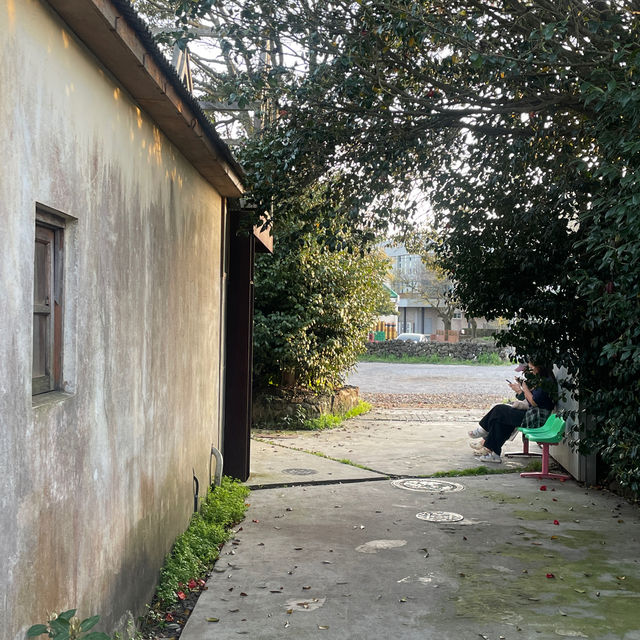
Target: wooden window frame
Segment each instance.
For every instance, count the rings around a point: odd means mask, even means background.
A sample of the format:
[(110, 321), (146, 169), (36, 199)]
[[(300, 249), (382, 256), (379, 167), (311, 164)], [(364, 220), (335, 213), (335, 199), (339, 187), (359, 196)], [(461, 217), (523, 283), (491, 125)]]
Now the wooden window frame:
[[(64, 296), (63, 277), (64, 237), (65, 219), (36, 207), (35, 237), (34, 242), (34, 281), (32, 395), (38, 395), (61, 389), (62, 385), (63, 339), (62, 327)], [(38, 269), (37, 243), (45, 245), (43, 270)], [(44, 372), (36, 376), (35, 365), (37, 354), (44, 365)], [(43, 328), (41, 339), (36, 339), (36, 332)], [(40, 291), (43, 295), (43, 300), (35, 300)]]

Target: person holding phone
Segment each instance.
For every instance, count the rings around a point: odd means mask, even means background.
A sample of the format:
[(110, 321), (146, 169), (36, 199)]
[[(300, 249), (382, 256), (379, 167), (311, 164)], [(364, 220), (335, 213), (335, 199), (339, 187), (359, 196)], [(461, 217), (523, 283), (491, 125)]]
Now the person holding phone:
[(510, 387), (516, 394), (518, 399), (515, 403), (495, 405), (479, 422), (479, 427), (468, 433), (471, 438), (484, 440), (476, 445), (472, 442), (472, 447), (481, 451), (480, 462), (502, 463), (501, 452), (502, 446), (515, 430), (526, 420), (526, 426), (532, 429), (543, 425), (554, 407), (557, 394), (557, 383), (550, 366), (529, 362), (526, 366), (525, 376), (513, 382), (507, 380)]

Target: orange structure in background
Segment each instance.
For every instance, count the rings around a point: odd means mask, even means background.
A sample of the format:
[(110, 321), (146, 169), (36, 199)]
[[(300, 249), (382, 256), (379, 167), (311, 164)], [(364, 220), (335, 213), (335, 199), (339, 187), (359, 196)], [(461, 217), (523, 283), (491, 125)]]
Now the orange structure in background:
[[(391, 340), (397, 338), (397, 326), (392, 323), (387, 323), (383, 321), (378, 321), (373, 330), (370, 334), (370, 341), (374, 341)], [(384, 337), (381, 335), (384, 334)]]

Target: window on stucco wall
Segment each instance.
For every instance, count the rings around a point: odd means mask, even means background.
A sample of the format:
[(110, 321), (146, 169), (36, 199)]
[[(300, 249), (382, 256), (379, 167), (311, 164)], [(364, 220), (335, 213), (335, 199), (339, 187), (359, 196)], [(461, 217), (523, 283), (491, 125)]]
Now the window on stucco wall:
[(64, 232), (65, 224), (64, 219), (36, 208), (34, 260), (33, 317), (33, 353), (32, 376), (32, 394), (36, 395), (49, 392), (60, 388), (62, 372), (63, 265)]

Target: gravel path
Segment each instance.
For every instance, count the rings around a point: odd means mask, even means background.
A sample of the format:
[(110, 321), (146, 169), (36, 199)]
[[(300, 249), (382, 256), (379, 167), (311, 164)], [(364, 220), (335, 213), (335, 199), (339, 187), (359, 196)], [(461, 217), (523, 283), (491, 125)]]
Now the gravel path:
[(405, 407), (410, 408), (439, 408), (486, 409), (513, 396), (505, 380), (514, 378), (514, 366), (447, 365), (423, 365), (396, 363), (359, 363), (355, 372), (350, 375), (347, 382), (360, 388), (360, 397), (379, 408)]

